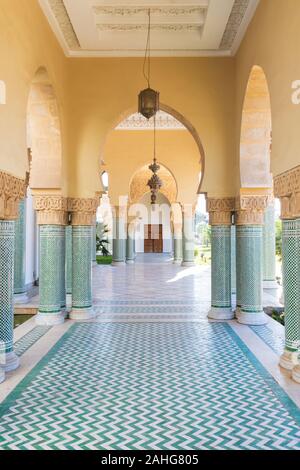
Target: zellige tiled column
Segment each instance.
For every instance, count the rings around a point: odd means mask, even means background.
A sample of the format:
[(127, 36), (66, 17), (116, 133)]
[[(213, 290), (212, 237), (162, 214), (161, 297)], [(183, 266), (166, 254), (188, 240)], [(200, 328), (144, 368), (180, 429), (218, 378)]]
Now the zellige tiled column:
[(263, 287), (266, 289), (278, 289), (279, 285), (276, 281), (276, 257), (275, 234), (275, 211), (274, 200), (272, 197), (269, 204), (264, 213), (263, 238)]
[(14, 303), (18, 304), (27, 302), (28, 298), (26, 290), (26, 283), (25, 279), (26, 271), (26, 264), (25, 266), (26, 258), (26, 198), (23, 198), (19, 203), (18, 217), (15, 223), (15, 237), (14, 260)]
[(0, 383), (5, 379), (5, 372), (15, 370), (19, 365), (19, 359), (14, 350), (13, 341), (14, 319), (13, 297), (14, 287), (14, 261), (15, 239), (15, 221), (18, 217), (19, 207), (19, 202), (25, 197), (25, 181), (14, 177), (4, 172), (0, 172)]
[(66, 298), (66, 305), (67, 311), (70, 311), (72, 304), (72, 225), (67, 225), (65, 229), (65, 276)]
[(126, 248), (126, 263), (129, 264), (134, 264), (135, 260), (134, 248), (135, 230), (135, 217), (129, 217), (128, 215), (127, 233)]
[(195, 247), (194, 242), (194, 212), (192, 204), (183, 204), (182, 207), (182, 254), (183, 252), (182, 259), (182, 266), (187, 267), (194, 266), (195, 262), (195, 256), (194, 251)]
[(92, 235), (91, 250), (91, 254), (92, 264), (95, 265), (96, 263), (96, 220), (95, 220), (92, 226)]
[(209, 222), (212, 230), (211, 247), (212, 252), (211, 257), (212, 262), (211, 267), (211, 309), (208, 315), (209, 318), (219, 320), (228, 320), (234, 317), (231, 301), (231, 233), (232, 213), (234, 209), (234, 198), (207, 198), (207, 209), (209, 213)]
[(127, 206), (114, 206), (113, 209), (113, 258), (112, 265), (117, 266), (124, 265), (126, 258), (126, 218)]
[(98, 202), (96, 198), (68, 198), (68, 209), (72, 216), (72, 309), (68, 317), (74, 320), (86, 320), (94, 317), (95, 314), (93, 309), (92, 294), (92, 270), (91, 259), (92, 229), (94, 222)]
[(267, 204), (268, 196), (262, 195), (253, 196), (244, 195), (236, 198), (236, 208), (237, 242), (239, 246), (237, 252), (239, 266), (238, 271), (239, 280), (237, 280), (239, 299), (241, 306), (239, 311), (237, 308), (236, 315), (239, 323), (250, 325), (262, 325), (267, 323), (268, 319), (267, 315), (263, 312), (262, 299), (263, 290), (262, 287), (262, 246), (263, 218), (264, 210)]
[(233, 223), (231, 226), (231, 291), (234, 296), (236, 293), (236, 227)]
[(284, 307), (285, 315), (285, 348), (280, 360), (280, 366), (288, 370), (292, 371), (292, 377), (296, 382), (300, 383), (300, 190), (300, 166), (278, 176), (274, 180), (274, 196), (280, 198), (281, 204), (282, 234), (282, 252), (283, 274)]
[(35, 208), (37, 212), (37, 222), (39, 226), (39, 258), (40, 262), (39, 275), (39, 310), (36, 316), (36, 323), (40, 325), (56, 325), (64, 322), (65, 315), (64, 311), (65, 305), (65, 226), (67, 223), (67, 199), (61, 196), (43, 195), (35, 195)]
[(183, 252), (182, 231), (182, 223), (178, 222), (179, 223), (174, 222), (173, 226), (174, 230), (174, 264), (176, 264), (181, 265), (183, 257)]

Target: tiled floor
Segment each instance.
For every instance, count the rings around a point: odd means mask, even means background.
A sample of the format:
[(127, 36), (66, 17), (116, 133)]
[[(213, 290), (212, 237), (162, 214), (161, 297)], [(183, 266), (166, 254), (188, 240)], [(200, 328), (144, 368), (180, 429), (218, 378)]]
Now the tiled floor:
[(11, 374), (0, 388), (0, 449), (242, 449), (300, 449), (300, 415), (299, 410), (300, 392), (287, 375), (278, 370), (278, 355), (282, 351), (283, 328), (272, 321), (266, 326), (250, 328), (233, 322), (208, 322), (206, 316), (209, 308), (210, 292), (209, 270), (205, 267), (183, 268), (173, 265), (165, 258), (151, 256), (138, 258), (136, 265), (119, 267), (99, 266), (94, 268), (94, 295), (98, 317), (93, 321), (75, 324), (71, 321), (43, 332), (24, 326), (24, 337), (18, 336), (17, 348), (22, 352), (20, 369)]

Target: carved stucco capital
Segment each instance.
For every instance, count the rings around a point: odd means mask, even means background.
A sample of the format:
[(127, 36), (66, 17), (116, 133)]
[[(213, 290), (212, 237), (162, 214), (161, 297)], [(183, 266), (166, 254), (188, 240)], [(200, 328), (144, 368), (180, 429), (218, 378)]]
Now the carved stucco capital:
[(18, 209), (19, 201), (25, 197), (26, 187), (25, 180), (20, 178), (15, 177), (5, 172), (0, 171), (0, 219), (5, 220), (14, 220), (18, 218)]
[(235, 198), (206, 198), (207, 211), (209, 212), (209, 225), (231, 225), (232, 221), (232, 213), (235, 207)]
[(264, 225), (264, 211), (268, 206), (272, 197), (270, 194), (265, 194), (263, 195), (241, 195), (237, 197), (235, 202), (236, 208), (236, 225)]
[(275, 197), (280, 198), (281, 202), (281, 219), (294, 219), (300, 217), (300, 166), (297, 167), (282, 174), (281, 174), (274, 178), (274, 191)]
[(67, 202), (67, 198), (63, 197), (59, 195), (34, 195), (34, 206), (37, 213), (37, 225), (67, 225), (68, 223)]
[(89, 226), (95, 225), (95, 218), (96, 212), (98, 205), (98, 198), (68, 198), (68, 210), (71, 214), (71, 221), (72, 225), (80, 226), (81, 225), (91, 225)]

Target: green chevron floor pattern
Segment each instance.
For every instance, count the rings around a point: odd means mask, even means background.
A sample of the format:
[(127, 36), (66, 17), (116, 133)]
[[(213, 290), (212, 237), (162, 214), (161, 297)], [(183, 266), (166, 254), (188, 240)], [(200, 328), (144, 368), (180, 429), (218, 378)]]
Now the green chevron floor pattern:
[(192, 449), (300, 449), (300, 423), (299, 410), (257, 361), (227, 323), (203, 323), (199, 324), (191, 323), (84, 323), (74, 325), (7, 398), (0, 407), (0, 449), (166, 449), (175, 450)]

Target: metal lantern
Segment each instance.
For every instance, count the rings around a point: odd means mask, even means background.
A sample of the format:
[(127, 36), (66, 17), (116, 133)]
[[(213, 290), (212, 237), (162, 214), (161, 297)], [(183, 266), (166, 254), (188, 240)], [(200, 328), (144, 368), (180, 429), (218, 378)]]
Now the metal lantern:
[(155, 91), (149, 87), (140, 92), (138, 98), (138, 110), (145, 118), (149, 119), (155, 115), (158, 110), (159, 112), (159, 92)]
[(160, 168), (160, 166), (156, 163), (156, 159), (154, 159), (154, 161), (148, 168), (152, 171), (153, 175), (152, 176), (149, 180), (147, 184), (150, 188), (151, 194), (151, 204), (155, 204), (156, 202), (157, 194), (161, 188), (162, 186), (162, 182), (158, 175), (157, 176), (157, 172)]

